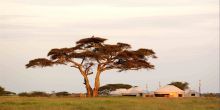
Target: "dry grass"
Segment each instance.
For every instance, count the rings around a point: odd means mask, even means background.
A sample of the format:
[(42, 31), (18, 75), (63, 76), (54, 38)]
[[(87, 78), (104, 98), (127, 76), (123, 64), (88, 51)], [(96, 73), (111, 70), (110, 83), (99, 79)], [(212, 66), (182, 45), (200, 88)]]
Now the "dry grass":
[(153, 98), (131, 97), (108, 97), (88, 98), (72, 98), (68, 97), (64, 98), (50, 97), (52, 98), (40, 97), (0, 97), (0, 110), (219, 110), (220, 108), (220, 98)]

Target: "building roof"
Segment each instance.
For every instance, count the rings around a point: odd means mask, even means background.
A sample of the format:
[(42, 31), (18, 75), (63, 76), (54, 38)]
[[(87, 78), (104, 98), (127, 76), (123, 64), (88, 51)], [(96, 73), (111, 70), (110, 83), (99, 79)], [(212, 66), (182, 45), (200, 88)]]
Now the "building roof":
[(133, 87), (127, 90), (129, 94), (130, 93), (143, 93), (145, 91), (139, 87)]
[(128, 89), (117, 89), (114, 91), (110, 92), (110, 94), (117, 94), (128, 93), (127, 90)]
[(117, 89), (114, 91), (110, 92), (110, 94), (135, 94), (142, 93), (145, 91), (139, 87), (133, 87), (129, 89)]
[(162, 87), (155, 91), (155, 93), (161, 94), (162, 92), (162, 94), (165, 93), (169, 93), (174, 92), (179, 93), (183, 93), (184, 91), (175, 86), (171, 85), (167, 85), (163, 87)]

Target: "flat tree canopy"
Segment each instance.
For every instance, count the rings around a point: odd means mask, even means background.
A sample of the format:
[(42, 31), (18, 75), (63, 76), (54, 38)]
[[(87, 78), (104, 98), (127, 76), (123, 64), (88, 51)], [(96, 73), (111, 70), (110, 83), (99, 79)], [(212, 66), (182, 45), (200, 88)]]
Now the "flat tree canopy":
[[(142, 48), (135, 50), (131, 50), (131, 46), (129, 44), (123, 43), (111, 44), (107, 44), (103, 43), (108, 39), (97, 37), (91, 36), (93, 37), (82, 39), (76, 42), (76, 46), (75, 47), (65, 48), (55, 48), (50, 50), (48, 54), (49, 59), (45, 58), (39, 58), (29, 61), (29, 62), (26, 66), (27, 68), (40, 66), (38, 67), (44, 67), (56, 65), (68, 65), (79, 70), (84, 79), (84, 83), (86, 87), (87, 92), (87, 96), (92, 96), (90, 95), (97, 96), (98, 94), (98, 90), (100, 86), (100, 76), (102, 72), (109, 70), (116, 69), (120, 72), (129, 70), (150, 69), (154, 69), (154, 65), (149, 62), (149, 59), (153, 58), (157, 58), (154, 51), (152, 49), (148, 49)], [(88, 76), (92, 74), (95, 73), (95, 82), (93, 90), (92, 88), (91, 88)], [(94, 70), (93, 72), (91, 68), (96, 68), (95, 72)]]

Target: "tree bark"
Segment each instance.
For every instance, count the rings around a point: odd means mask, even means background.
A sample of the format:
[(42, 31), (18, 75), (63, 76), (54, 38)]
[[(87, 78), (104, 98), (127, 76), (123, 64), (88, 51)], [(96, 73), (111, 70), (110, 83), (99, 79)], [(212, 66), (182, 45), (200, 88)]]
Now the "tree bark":
[(85, 84), (87, 93), (87, 97), (91, 97), (92, 95), (92, 89), (89, 83), (88, 77), (85, 78), (84, 76), (85, 82)]
[(87, 97), (91, 97), (92, 95), (92, 89), (90, 85), (88, 77), (86, 73), (86, 72), (83, 71), (82, 67), (79, 67), (80, 72), (84, 78), (85, 83), (84, 81), (84, 83), (86, 87), (87, 95)]
[(100, 85), (100, 79), (101, 69), (99, 65), (97, 69), (97, 74), (96, 74), (94, 87), (93, 92), (93, 97), (94, 97), (98, 96), (98, 92)]

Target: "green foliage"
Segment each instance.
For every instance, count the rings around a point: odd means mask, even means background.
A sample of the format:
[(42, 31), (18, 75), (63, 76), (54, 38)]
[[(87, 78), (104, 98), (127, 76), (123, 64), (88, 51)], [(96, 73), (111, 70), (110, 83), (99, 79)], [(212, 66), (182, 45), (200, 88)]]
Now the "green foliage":
[(189, 88), (189, 84), (186, 82), (181, 82), (175, 81), (177, 82), (172, 82), (168, 85), (173, 85), (181, 89), (181, 90), (185, 90)]

